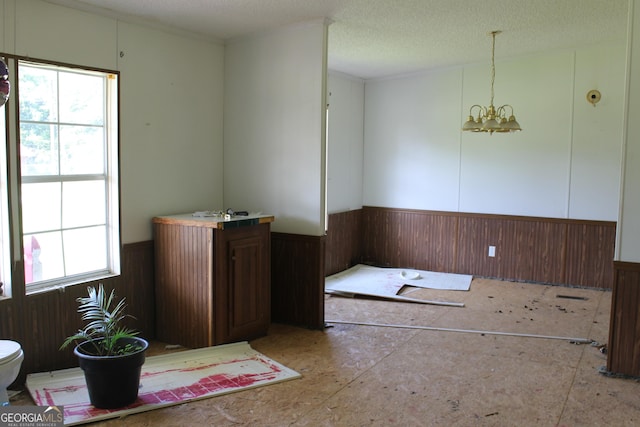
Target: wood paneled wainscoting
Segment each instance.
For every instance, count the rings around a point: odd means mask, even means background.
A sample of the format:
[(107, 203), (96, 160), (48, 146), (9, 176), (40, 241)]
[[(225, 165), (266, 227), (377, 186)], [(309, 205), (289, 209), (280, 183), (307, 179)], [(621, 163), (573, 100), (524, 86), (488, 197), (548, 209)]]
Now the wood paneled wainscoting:
[(272, 321), (302, 326), (313, 329), (324, 329), (324, 276), (325, 254), (325, 236), (311, 236), (272, 232), (271, 237), (271, 257), (272, 261), (271, 292)]
[(611, 373), (640, 377), (640, 263), (620, 262), (615, 262), (615, 282), (613, 287), (607, 362), (607, 370)]
[[(398, 209), (378, 207), (364, 207), (359, 211), (331, 214), (329, 220), (325, 274), (333, 274), (359, 262), (381, 266), (414, 268), (424, 270), (467, 274), (509, 280), (608, 289), (613, 287), (613, 262), (616, 226), (615, 222), (513, 216)], [(495, 246), (495, 257), (489, 257), (489, 246)], [(359, 257), (353, 248), (360, 248)]]
[(329, 215), (326, 239), (325, 276), (327, 276), (347, 269), (361, 262), (362, 252), (362, 209), (353, 210)]
[[(143, 337), (151, 339), (155, 338), (154, 290), (154, 256), (153, 241), (125, 244), (122, 249), (121, 276), (94, 282), (90, 282), (50, 291), (24, 295), (15, 284), (17, 279), (23, 284), (23, 278), (14, 277), (14, 296), (0, 301), (0, 337), (20, 342), (25, 356), (17, 383), (23, 383), (27, 373), (43, 372), (77, 366), (77, 359), (70, 348), (59, 352), (59, 347), (66, 337), (76, 332), (82, 324), (77, 308), (76, 298), (87, 295), (87, 286), (103, 283), (106, 289), (115, 289), (117, 297), (126, 297), (127, 313), (135, 317), (128, 322), (128, 326), (138, 329)], [(23, 271), (21, 262), (13, 271)]]

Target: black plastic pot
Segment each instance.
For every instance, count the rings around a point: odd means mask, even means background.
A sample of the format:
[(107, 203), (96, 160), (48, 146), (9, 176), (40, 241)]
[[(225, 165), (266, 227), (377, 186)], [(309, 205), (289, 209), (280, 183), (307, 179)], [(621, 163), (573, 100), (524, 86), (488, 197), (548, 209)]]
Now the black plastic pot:
[(106, 409), (120, 408), (135, 402), (138, 396), (141, 368), (145, 360), (145, 353), (149, 343), (141, 337), (122, 339), (123, 344), (133, 344), (139, 346), (140, 350), (126, 355), (110, 356), (97, 356), (89, 354), (93, 345), (90, 341), (79, 344), (74, 350), (79, 359), (79, 364), (84, 373), (91, 404), (97, 408)]

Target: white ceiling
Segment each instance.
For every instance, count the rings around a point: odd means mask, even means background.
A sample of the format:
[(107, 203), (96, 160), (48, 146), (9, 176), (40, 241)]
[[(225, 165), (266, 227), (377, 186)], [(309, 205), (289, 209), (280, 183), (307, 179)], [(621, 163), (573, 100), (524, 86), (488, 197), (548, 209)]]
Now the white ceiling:
[(493, 30), (503, 30), (496, 40), (496, 59), (519, 55), (527, 55), (551, 49), (564, 49), (626, 38), (628, 0), (44, 0), (137, 23), (146, 23), (182, 33), (190, 33), (221, 42), (295, 23), (326, 18), (332, 21), (329, 30), (329, 69), (368, 79), (418, 72), (423, 70), (490, 60), (491, 39), (488, 33)]

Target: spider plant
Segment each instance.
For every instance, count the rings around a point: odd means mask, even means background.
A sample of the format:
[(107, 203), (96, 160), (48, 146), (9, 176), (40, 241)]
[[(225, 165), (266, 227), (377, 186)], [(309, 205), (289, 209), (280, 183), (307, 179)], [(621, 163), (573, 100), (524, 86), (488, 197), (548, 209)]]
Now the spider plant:
[(88, 287), (88, 296), (76, 298), (79, 304), (78, 312), (82, 314), (82, 320), (87, 322), (83, 329), (79, 329), (77, 333), (67, 338), (60, 347), (61, 351), (72, 343), (90, 342), (93, 349), (92, 355), (99, 356), (114, 356), (126, 354), (139, 350), (135, 344), (122, 344), (120, 340), (124, 338), (133, 338), (139, 333), (120, 324), (130, 315), (125, 314), (125, 306), (124, 298), (117, 302), (113, 308), (115, 296), (115, 289), (107, 295), (102, 284), (99, 284), (98, 289), (94, 287)]

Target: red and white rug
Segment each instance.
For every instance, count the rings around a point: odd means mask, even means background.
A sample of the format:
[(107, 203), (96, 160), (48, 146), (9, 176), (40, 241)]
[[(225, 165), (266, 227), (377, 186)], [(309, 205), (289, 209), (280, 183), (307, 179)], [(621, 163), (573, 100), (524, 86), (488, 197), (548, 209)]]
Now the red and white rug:
[(97, 409), (90, 404), (83, 373), (80, 367), (50, 372), (31, 374), (27, 376), (26, 385), (36, 405), (43, 406), (64, 406), (64, 425), (75, 425), (107, 419), (216, 396), (241, 390), (263, 386), (302, 377), (298, 373), (252, 349), (247, 342), (236, 343), (147, 357), (142, 369), (139, 395), (137, 401), (126, 407), (113, 410)]

